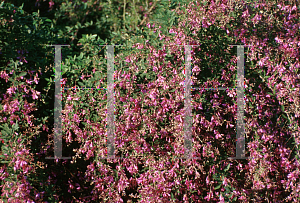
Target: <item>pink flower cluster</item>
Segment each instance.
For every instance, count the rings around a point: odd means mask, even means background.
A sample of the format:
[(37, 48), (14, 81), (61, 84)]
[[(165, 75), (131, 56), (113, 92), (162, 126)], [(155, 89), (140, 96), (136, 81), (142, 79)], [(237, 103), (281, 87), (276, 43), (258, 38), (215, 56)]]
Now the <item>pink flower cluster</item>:
[[(278, 202), (285, 201), (298, 202), (300, 186), (299, 175), (299, 149), (295, 143), (292, 149), (288, 143), (291, 138), (298, 144), (300, 139), (299, 130), (299, 106), (300, 90), (298, 69), (300, 65), (299, 60), (299, 13), (296, 6), (270, 3), (245, 4), (245, 2), (233, 4), (226, 0), (212, 1), (204, 7), (196, 1), (186, 6), (187, 14), (179, 9), (176, 14), (181, 17), (179, 27), (171, 28), (167, 37), (154, 25), (148, 24), (148, 28), (157, 32), (160, 40), (165, 42), (162, 48), (158, 49), (149, 43), (144, 44), (138, 43), (134, 45), (139, 51), (126, 57), (127, 69), (115, 71), (115, 153), (128, 158), (103, 161), (99, 159), (106, 156), (107, 110), (105, 103), (107, 96), (99, 91), (97, 96), (81, 98), (69, 91), (62, 118), (64, 138), (68, 144), (77, 141), (81, 144), (81, 148), (75, 149), (76, 157), (70, 164), (76, 164), (76, 160), (81, 157), (91, 161), (84, 173), (78, 173), (78, 179), (89, 183), (94, 186), (89, 197), (82, 197), (76, 201), (94, 201), (123, 202), (125, 198), (137, 199), (141, 202), (170, 202), (174, 198), (179, 202), (221, 202), (238, 200), (244, 202)], [(183, 64), (185, 58), (184, 47), (175, 45), (192, 44), (201, 44), (201, 37), (193, 35), (186, 35), (185, 29), (189, 29), (195, 34), (204, 29), (208, 29), (212, 26), (225, 30), (230, 39), (238, 43), (252, 45), (247, 57), (256, 65), (250, 67), (252, 72), (257, 72), (258, 78), (245, 78), (245, 126), (247, 151), (251, 159), (247, 161), (225, 159), (224, 152), (228, 156), (235, 156), (235, 144), (229, 140), (235, 140), (233, 131), (238, 107), (235, 102), (227, 102), (236, 96), (235, 91), (226, 91), (229, 99), (218, 93), (201, 90), (193, 98), (193, 108), (205, 112), (204, 104), (210, 103), (215, 113), (208, 120), (204, 113), (193, 113), (193, 156), (199, 158), (189, 160), (175, 159), (184, 155), (184, 74), (180, 74), (185, 68)], [(26, 178), (26, 174), (34, 172), (36, 166), (33, 162), (33, 156), (18, 139), (16, 143), (9, 141), (15, 152), (10, 158), (13, 172), (6, 166), (1, 167), (2, 197), (7, 198), (13, 194), (15, 199), (29, 202), (42, 200), (43, 194), (32, 188)], [(27, 98), (12, 99), (17, 90), (27, 95), (30, 91), (33, 101), (40, 100), (40, 93), (28, 85), (38, 84), (38, 73), (35, 77), (16, 87), (11, 85), (3, 96), (0, 122), (14, 124), (21, 121), (26, 122), (28, 131), (24, 130), (20, 136), (25, 138), (38, 134), (40, 128), (47, 129), (46, 125), (35, 126), (32, 117), (27, 114), (36, 110), (34, 103), (20, 102)], [(231, 81), (229, 75), (236, 70), (232, 64), (237, 62), (237, 57), (233, 55), (223, 72), (222, 79), (227, 83)], [(197, 59), (196, 51), (200, 48), (193, 47), (191, 52), (196, 74), (200, 75), (204, 67), (201, 67), (203, 59)], [(67, 184), (70, 193), (85, 189), (80, 183), (70, 179)], [(142, 84), (137, 84), (137, 77), (135, 73), (155, 73), (155, 78), (151, 80), (146, 78)], [(216, 87), (221, 85), (220, 81), (211, 78), (202, 87)], [(228, 17), (233, 12), (237, 13), (238, 7), (244, 8), (238, 18)], [(139, 67), (136, 62), (144, 59), (148, 62), (148, 68)], [(168, 51), (174, 57), (173, 61), (164, 61)], [(6, 82), (10, 76), (2, 70), (0, 76)], [(208, 61), (214, 57), (214, 53), (208, 52), (206, 56)], [(121, 60), (123, 55), (117, 55), (115, 61)], [(34, 190), (35, 197), (30, 197), (30, 190)], [(83, 101), (89, 106), (84, 108), (80, 105)], [(199, 101), (203, 95), (207, 101), (203, 102)], [(14, 181), (12, 173), (19, 174)], [(56, 178), (54, 171), (50, 178)], [(141, 53), (147, 53), (146, 59)], [(136, 194), (127, 194), (129, 190)], [(227, 164), (231, 167), (226, 171)], [(288, 121), (288, 126), (282, 127)], [(86, 123), (84, 128), (79, 126)], [(5, 180), (10, 177), (10, 181)]]

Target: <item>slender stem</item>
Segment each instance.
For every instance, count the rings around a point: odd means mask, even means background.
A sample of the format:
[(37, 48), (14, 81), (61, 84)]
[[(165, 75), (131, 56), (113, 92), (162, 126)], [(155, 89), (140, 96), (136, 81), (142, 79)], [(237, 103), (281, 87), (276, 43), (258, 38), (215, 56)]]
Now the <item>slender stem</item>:
[[(156, 4), (157, 2), (157, 0), (156, 0), (150, 8), (146, 13), (146, 14), (144, 15), (149, 15), (152, 10)], [(141, 23), (140, 22), (140, 26), (143, 25), (143, 24), (146, 20), (147, 17), (144, 16), (144, 17)]]
[(124, 27), (124, 31), (126, 28), (125, 23), (126, 17), (125, 19), (126, 5), (126, 0), (124, 0), (123, 14)]
[(136, 10), (135, 1), (135, 0), (133, 0), (133, 6), (135, 19), (134, 23), (134, 27), (130, 29), (133, 31), (135, 31), (137, 25), (138, 17)]
[(78, 182), (82, 190), (83, 188), (84, 190), (84, 187), (81, 183), (81, 182), (69, 169), (64, 166), (64, 169), (70, 173), (72, 177), (76, 179)]

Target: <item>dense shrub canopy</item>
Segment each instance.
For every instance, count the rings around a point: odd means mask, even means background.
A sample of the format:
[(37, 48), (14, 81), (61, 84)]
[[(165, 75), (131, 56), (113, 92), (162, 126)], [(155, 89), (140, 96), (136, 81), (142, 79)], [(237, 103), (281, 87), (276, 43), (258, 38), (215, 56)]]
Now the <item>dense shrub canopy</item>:
[[(0, 32), (0, 128), (0, 162), (1, 198), (4, 202), (228, 202), (298, 202), (300, 186), (299, 177), (299, 100), (300, 96), (299, 73), (300, 30), (299, 15), (300, 5), (296, 2), (282, 1), (263, 3), (252, 1), (229, 1), (225, 0), (180, 2), (171, 0), (151, 2), (147, 0), (119, 1), (80, 0), (66, 1), (55, 0), (45, 1), (27, 1), (5, 1), (0, 4), (1, 27)], [(244, 76), (245, 128), (246, 155), (251, 159), (227, 159), (235, 156), (237, 106), (235, 89), (219, 90), (207, 90), (203, 89), (192, 91), (192, 127), (193, 159), (178, 158), (184, 156), (185, 76), (185, 45), (199, 45), (191, 47), (192, 79), (193, 87), (205, 88), (216, 87), (236, 87), (237, 52), (236, 44), (245, 45)], [(62, 138), (63, 156), (73, 158), (50, 160), (44, 158), (54, 156), (54, 103), (55, 91), (54, 48), (49, 44), (63, 44), (71, 46), (62, 48)], [(115, 139), (115, 157), (126, 157), (121, 159), (103, 159), (107, 154), (107, 91), (107, 57), (105, 47), (108, 43), (122, 45), (114, 48)], [(95, 89), (65, 89), (73, 87), (91, 87)]]

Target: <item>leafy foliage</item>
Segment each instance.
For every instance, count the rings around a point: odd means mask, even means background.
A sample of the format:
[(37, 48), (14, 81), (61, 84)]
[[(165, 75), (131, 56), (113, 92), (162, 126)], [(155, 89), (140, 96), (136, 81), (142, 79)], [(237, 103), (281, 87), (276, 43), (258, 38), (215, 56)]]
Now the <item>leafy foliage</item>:
[[(299, 87), (297, 83), (299, 64), (299, 42), (297, 38), (299, 34), (299, 5), (283, 2), (263, 4), (251, 1), (187, 1), (164, 0), (151, 2), (147, 0), (120, 1), (78, 0), (16, 1), (12, 0), (0, 3), (0, 87), (1, 91), (0, 116), (0, 164), (1, 198), (7, 202), (130, 202), (162, 201), (167, 202), (253, 202), (282, 201), (298, 201), (299, 165)], [(236, 48), (228, 45), (237, 44), (252, 44), (251, 48), (245, 48), (245, 124), (247, 151), (250, 160), (229, 160), (235, 153), (236, 137), (235, 133), (236, 106), (234, 90), (219, 91), (211, 90), (193, 91), (193, 98), (193, 156), (199, 158), (191, 160), (177, 159), (183, 156), (184, 84), (184, 49), (183, 44), (198, 44), (192, 50), (192, 81), (195, 87), (236, 87)], [(54, 47), (45, 45), (66, 44), (71, 46), (62, 48), (62, 135), (63, 157), (72, 157), (72, 160), (50, 160), (45, 157), (53, 157), (54, 117)], [(103, 159), (107, 154), (106, 138), (107, 64), (106, 48), (107, 44), (123, 45), (114, 47), (115, 133), (115, 154), (127, 159)], [(64, 89), (76, 86), (76, 90)]]

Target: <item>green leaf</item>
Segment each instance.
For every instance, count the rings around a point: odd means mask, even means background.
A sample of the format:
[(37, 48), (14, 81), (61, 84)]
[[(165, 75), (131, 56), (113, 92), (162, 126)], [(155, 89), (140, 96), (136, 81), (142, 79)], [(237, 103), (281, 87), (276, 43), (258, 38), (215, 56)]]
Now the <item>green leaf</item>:
[(282, 104), (281, 107), (282, 111), (284, 111), (284, 106)]
[(228, 171), (230, 167), (230, 162), (224, 170), (226, 173)]
[(13, 124), (12, 128), (15, 132), (16, 131), (20, 128), (19, 127), (18, 123), (14, 123), (16, 124)]
[(28, 73), (24, 72), (21, 72), (19, 76), (20, 77), (24, 76)]
[(220, 184), (213, 189), (218, 190), (222, 185), (222, 183), (221, 182)]
[(116, 177), (118, 180), (118, 173), (116, 169), (113, 169), (114, 173), (115, 171)]
[(82, 82), (78, 82), (78, 83), (81, 87), (85, 87), (85, 86)]
[(8, 152), (9, 151), (7, 146), (3, 145), (5, 146), (2, 146), (3, 153), (4, 152)]
[(81, 60), (83, 57), (83, 52), (81, 52), (78, 58), (78, 60)]

